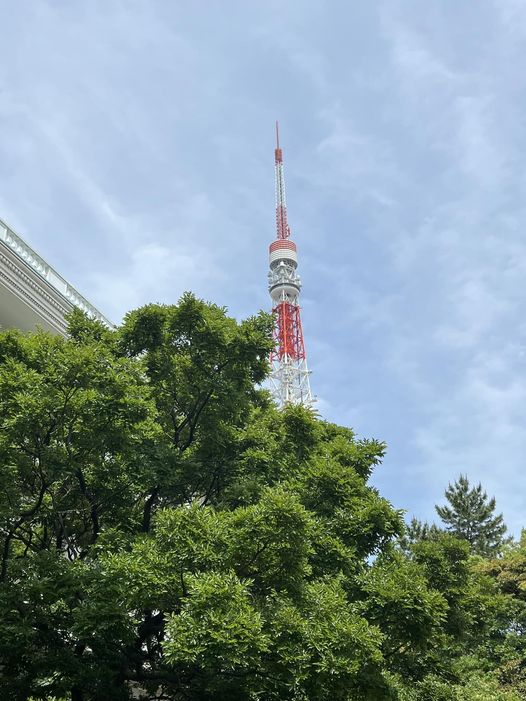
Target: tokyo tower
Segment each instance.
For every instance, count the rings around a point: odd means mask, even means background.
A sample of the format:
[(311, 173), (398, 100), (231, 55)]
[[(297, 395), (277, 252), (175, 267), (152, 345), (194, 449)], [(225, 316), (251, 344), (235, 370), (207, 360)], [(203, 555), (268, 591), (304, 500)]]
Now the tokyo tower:
[(309, 375), (301, 322), (299, 299), (301, 284), (297, 271), (297, 247), (290, 237), (291, 232), (287, 220), (283, 158), (279, 142), (279, 127), (276, 121), (275, 177), (276, 185), (276, 221), (277, 237), (269, 246), (269, 291), (272, 301), (275, 320), (274, 335), (275, 347), (270, 357), (271, 365), (270, 384), (272, 396), (280, 406), (291, 404), (310, 406), (313, 401), (310, 386)]

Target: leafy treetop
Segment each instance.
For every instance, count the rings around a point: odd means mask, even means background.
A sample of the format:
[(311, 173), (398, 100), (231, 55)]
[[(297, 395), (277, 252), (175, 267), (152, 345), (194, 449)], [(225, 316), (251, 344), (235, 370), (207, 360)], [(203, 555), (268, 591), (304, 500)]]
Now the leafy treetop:
[[(502, 690), (497, 674), (503, 663), (516, 663), (519, 649), (509, 638), (519, 621), (512, 594), (499, 590), (500, 575), (472, 569), (468, 545), (448, 534), (409, 546), (404, 553), (395, 545), (403, 530), (402, 515), (367, 481), (386, 450), (380, 441), (356, 439), (352, 431), (326, 422), (299, 406), (278, 411), (258, 384), (266, 375), (272, 320), (263, 314), (238, 323), (220, 308), (186, 294), (177, 305), (149, 305), (128, 314), (121, 328), (110, 330), (76, 312), (71, 317), (69, 338), (3, 331), (0, 340), (0, 696), (20, 701), (69, 698), (73, 701), (151, 700), (370, 701), (518, 701), (512, 690)], [(483, 661), (469, 662), (467, 651), (479, 651)]]

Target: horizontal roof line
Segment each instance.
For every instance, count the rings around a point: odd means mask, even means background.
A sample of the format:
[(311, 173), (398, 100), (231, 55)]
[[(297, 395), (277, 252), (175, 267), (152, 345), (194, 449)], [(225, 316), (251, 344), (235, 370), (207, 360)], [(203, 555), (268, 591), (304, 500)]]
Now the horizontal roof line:
[(2, 220), (0, 218), (0, 238), (20, 259), (49, 284), (66, 300), (71, 304), (85, 312), (91, 317), (100, 321), (112, 329), (115, 325), (110, 321), (48, 263)]

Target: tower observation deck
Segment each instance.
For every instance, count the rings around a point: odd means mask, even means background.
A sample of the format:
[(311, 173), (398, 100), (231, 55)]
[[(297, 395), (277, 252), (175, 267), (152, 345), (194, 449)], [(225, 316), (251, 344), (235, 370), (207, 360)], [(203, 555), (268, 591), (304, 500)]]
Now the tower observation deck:
[(271, 365), (270, 384), (273, 397), (280, 407), (289, 404), (310, 406), (313, 401), (310, 386), (309, 374), (302, 328), (299, 301), (301, 282), (297, 270), (298, 261), (296, 244), (290, 237), (291, 233), (287, 218), (283, 157), (279, 142), (279, 130), (276, 122), (275, 176), (276, 182), (276, 238), (269, 246), (269, 266), (268, 281), (275, 319), (274, 335), (275, 347), (270, 357)]

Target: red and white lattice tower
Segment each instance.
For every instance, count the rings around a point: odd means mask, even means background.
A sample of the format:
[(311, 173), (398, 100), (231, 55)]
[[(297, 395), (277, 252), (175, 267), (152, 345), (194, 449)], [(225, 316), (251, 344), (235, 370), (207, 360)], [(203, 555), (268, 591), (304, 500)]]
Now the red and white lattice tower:
[(276, 183), (276, 216), (277, 238), (269, 246), (269, 291), (272, 299), (275, 322), (274, 334), (275, 346), (270, 358), (272, 367), (270, 377), (271, 393), (280, 407), (289, 404), (311, 405), (313, 401), (310, 386), (308, 369), (300, 315), (299, 298), (301, 283), (297, 271), (297, 247), (290, 237), (290, 230), (287, 220), (283, 159), (279, 141), (278, 123), (276, 123), (275, 173)]

